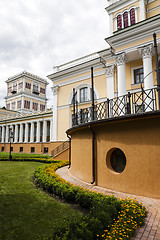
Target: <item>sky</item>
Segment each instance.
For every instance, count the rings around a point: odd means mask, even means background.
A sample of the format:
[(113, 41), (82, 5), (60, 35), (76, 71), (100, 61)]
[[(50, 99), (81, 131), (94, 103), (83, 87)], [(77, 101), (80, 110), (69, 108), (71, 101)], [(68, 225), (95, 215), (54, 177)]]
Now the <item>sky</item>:
[(109, 21), (107, 13), (105, 9), (107, 5), (107, 0), (26, 0), (0, 0), (0, 24), (1, 28), (0, 33), (0, 107), (6, 106), (4, 98), (7, 94), (7, 85), (5, 82), (8, 78), (25, 70), (31, 73), (46, 79), (50, 83), (47, 87), (47, 97), (49, 100), (47, 106), (52, 107), (52, 94), (51, 89), (52, 83), (46, 76), (53, 73), (53, 67), (92, 53), (99, 51), (108, 47), (104, 39), (109, 35)]

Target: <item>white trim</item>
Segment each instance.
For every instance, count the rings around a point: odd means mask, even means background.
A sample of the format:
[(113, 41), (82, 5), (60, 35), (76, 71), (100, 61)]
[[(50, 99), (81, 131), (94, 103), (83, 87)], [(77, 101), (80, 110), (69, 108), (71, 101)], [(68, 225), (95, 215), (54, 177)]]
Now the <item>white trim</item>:
[(126, 9), (121, 12), (117, 13), (114, 19), (116, 24), (116, 29), (115, 27), (116, 30), (114, 31), (118, 31), (117, 26), (117, 18), (120, 14), (121, 15), (122, 27), (123, 30), (124, 28), (124, 20), (123, 15), (126, 11), (128, 14), (128, 26), (126, 27), (133, 26), (131, 25), (130, 16), (130, 10), (133, 9), (135, 10), (135, 24), (138, 22), (137, 19), (138, 21), (137, 16), (137, 7), (136, 6), (132, 6), (128, 9)]
[(148, 12), (151, 12), (160, 8), (160, 5), (159, 5), (151, 9), (150, 8)]
[[(76, 91), (78, 96), (78, 92), (81, 90), (79, 89), (85, 88), (85, 87), (89, 89), (90, 88), (91, 90), (91, 85), (87, 83), (88, 84), (81, 84), (76, 87), (75, 88), (75, 93)], [(71, 93), (68, 100), (68, 105), (72, 104), (73, 92), (71, 92)], [(98, 93), (98, 92), (95, 88), (94, 86), (94, 91), (96, 95), (96, 99), (99, 98)], [(88, 101), (84, 102), (83, 103), (85, 103), (89, 102), (90, 101), (92, 100), (88, 98)], [(78, 102), (79, 103), (81, 103), (83, 102), (80, 102), (80, 99), (77, 98)], [(87, 96), (88, 97), (91, 95), (88, 93)], [(80, 94), (79, 95), (80, 97)]]
[(19, 92), (19, 93), (5, 97), (5, 99), (9, 100), (12, 99), (19, 97), (25, 96), (26, 97), (31, 97), (32, 99), (44, 101), (49, 100), (47, 99), (46, 98), (41, 96), (37, 96), (37, 97), (31, 93), (27, 92)]
[(115, 12), (123, 8), (127, 7), (127, 6), (136, 2), (138, 1), (136, 0), (120, 0), (122, 1), (117, 1), (113, 4), (112, 4), (106, 8), (106, 10), (108, 13), (109, 15), (111, 12)]
[[(139, 65), (141, 66), (132, 67), (131, 70), (132, 86), (134, 85), (138, 85), (134, 83), (134, 70), (143, 68), (143, 65)], [(139, 82), (138, 84), (140, 84)]]
[[(87, 74), (87, 75), (80, 77), (79, 77), (69, 80), (63, 82), (58, 84), (59, 86), (60, 87), (65, 86), (70, 84), (75, 83), (86, 80), (91, 78), (91, 74)], [(94, 73), (94, 77), (95, 77), (105, 74), (105, 69)], [(56, 80), (58, 81), (54, 81), (57, 82), (61, 80)], [(72, 77), (72, 75), (69, 76)], [(60, 79), (63, 80), (63, 79), (64, 78)]]
[[(128, 44), (135, 43), (135, 38), (137, 43), (138, 40), (139, 41), (143, 40), (145, 43), (146, 45), (146, 40), (147, 38), (151, 38), (151, 32), (156, 32), (157, 35), (160, 34), (160, 17), (158, 14), (157, 16), (147, 19), (144, 21), (131, 26), (129, 28), (125, 28), (120, 31), (118, 31), (113, 35), (105, 39), (113, 48), (125, 47)], [(157, 42), (159, 42), (160, 40), (160, 38), (157, 38)], [(152, 38), (149, 42), (153, 42)], [(125, 51), (125, 48), (124, 49)]]

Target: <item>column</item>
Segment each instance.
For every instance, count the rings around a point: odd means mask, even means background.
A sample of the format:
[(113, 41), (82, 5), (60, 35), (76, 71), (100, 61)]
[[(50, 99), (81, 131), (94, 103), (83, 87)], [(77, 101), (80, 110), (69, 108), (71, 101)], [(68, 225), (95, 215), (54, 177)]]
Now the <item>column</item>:
[(5, 143), (6, 143), (10, 142), (8, 141), (9, 137), (9, 125), (6, 125), (6, 132)]
[(145, 4), (145, 0), (141, 0), (139, 1), (140, 13), (140, 21), (142, 21), (146, 19), (146, 13)]
[(154, 106), (152, 100), (152, 92), (149, 90), (152, 89), (154, 87), (153, 74), (152, 64), (153, 46), (152, 44), (145, 46), (141, 48), (139, 48), (139, 51), (142, 57), (143, 61), (144, 80), (144, 86), (145, 94), (144, 96), (145, 102), (142, 102), (142, 103), (145, 107), (145, 111), (150, 111), (154, 110), (153, 107)]
[(106, 66), (106, 75), (107, 91), (107, 98), (112, 99), (114, 98), (114, 65), (110, 65), (112, 66)]
[(53, 141), (57, 141), (57, 126), (58, 128), (57, 123), (57, 117), (58, 119), (57, 112), (57, 106), (58, 94), (58, 90), (59, 86), (54, 86), (50, 89), (52, 89), (53, 95), (53, 123), (52, 132), (53, 130), (52, 135), (53, 133), (52, 137), (53, 135)]
[(24, 96), (22, 96), (21, 109), (22, 111), (24, 108)]
[(31, 133), (30, 142), (34, 142), (34, 122), (31, 122)]
[(25, 91), (25, 78), (23, 78), (23, 86), (22, 90)]
[(5, 141), (5, 126), (3, 124), (2, 129), (2, 143), (6, 142)]
[(28, 123), (25, 123), (25, 143), (29, 142), (28, 141)]
[(50, 141), (54, 140), (53, 139), (53, 130), (52, 132), (53, 126), (53, 120), (51, 118), (50, 123)]
[(47, 121), (45, 119), (43, 122), (43, 142), (46, 142), (47, 130)]
[(114, 113), (114, 108), (113, 110), (114, 102), (113, 104), (114, 98), (114, 65), (110, 65), (112, 66), (106, 66), (106, 77), (107, 93), (107, 97), (108, 99), (112, 99), (109, 103), (109, 117), (113, 117)]
[(121, 96), (126, 94), (126, 81), (125, 68), (125, 64), (127, 60), (126, 58), (126, 54), (124, 53), (120, 53), (122, 54), (118, 54), (116, 57), (116, 60), (118, 72), (118, 96)]
[(23, 141), (23, 125), (24, 124), (20, 123), (20, 135), (19, 142), (22, 143)]
[(143, 61), (144, 78), (144, 89), (147, 90), (145, 89), (150, 89), (154, 87), (153, 75), (152, 62), (153, 49), (153, 45), (151, 44), (140, 48), (139, 47), (139, 51), (142, 57)]
[(36, 138), (36, 142), (40, 142), (40, 121), (37, 121), (37, 127)]
[(17, 143), (18, 141), (18, 124), (16, 124), (15, 127), (15, 132), (14, 143)]

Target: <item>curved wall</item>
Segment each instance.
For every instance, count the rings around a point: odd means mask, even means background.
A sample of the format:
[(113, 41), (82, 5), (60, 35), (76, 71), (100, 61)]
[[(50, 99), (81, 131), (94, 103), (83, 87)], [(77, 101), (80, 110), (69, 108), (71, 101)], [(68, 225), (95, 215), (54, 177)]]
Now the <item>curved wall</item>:
[[(160, 198), (160, 113), (155, 114), (144, 114), (134, 118), (133, 117), (109, 120), (105, 122), (99, 122), (92, 124), (92, 128), (94, 129), (96, 137), (95, 144), (96, 148), (95, 152), (96, 158), (96, 184), (103, 187), (129, 193), (151, 197)], [(72, 174), (81, 179), (88, 182), (92, 182), (92, 135), (88, 125), (74, 129), (67, 130), (72, 137), (71, 146), (71, 170)], [(115, 148), (120, 148), (124, 153), (126, 157), (126, 167), (122, 173), (118, 173), (113, 170), (110, 163), (110, 152)]]

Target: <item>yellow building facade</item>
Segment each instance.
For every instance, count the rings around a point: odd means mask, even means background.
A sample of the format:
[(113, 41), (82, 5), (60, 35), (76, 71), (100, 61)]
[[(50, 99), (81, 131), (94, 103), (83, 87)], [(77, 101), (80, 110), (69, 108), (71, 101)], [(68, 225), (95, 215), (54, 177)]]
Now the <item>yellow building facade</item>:
[[(155, 88), (157, 83), (156, 80), (156, 67), (153, 43), (153, 33), (156, 33), (158, 48), (158, 52), (160, 52), (160, 0), (151, 1), (138, 0), (124, 1), (108, 0), (108, 6), (105, 8), (109, 15), (110, 36), (105, 39), (110, 47), (101, 51), (89, 55), (54, 68), (54, 72), (47, 77), (53, 81), (53, 88), (54, 97), (53, 101), (54, 137), (55, 141), (68, 139), (65, 133), (66, 129), (72, 126), (73, 102), (73, 87), (75, 90), (77, 103), (80, 110), (91, 105), (91, 66), (94, 70), (94, 81), (95, 103), (99, 103), (113, 98), (127, 94), (128, 92), (133, 93), (136, 91), (140, 91), (142, 86), (145, 90)], [(141, 109), (142, 107), (137, 104), (136, 109)]]
[[(151, 0), (147, 1), (141, 0), (108, 0), (108, 6), (105, 8), (109, 15), (110, 36), (105, 39), (109, 46), (109, 48), (103, 50), (75, 60), (65, 64), (55, 67), (53, 73), (48, 76), (53, 82), (53, 139), (56, 141), (71, 138), (71, 155), (70, 170), (73, 175), (84, 181), (114, 190), (151, 197), (160, 198), (160, 180), (159, 176), (160, 166), (160, 147), (159, 138), (160, 128), (159, 124), (160, 116), (160, 95), (158, 78), (160, 70), (160, 54), (160, 0)], [(94, 80), (94, 89), (91, 81)]]

